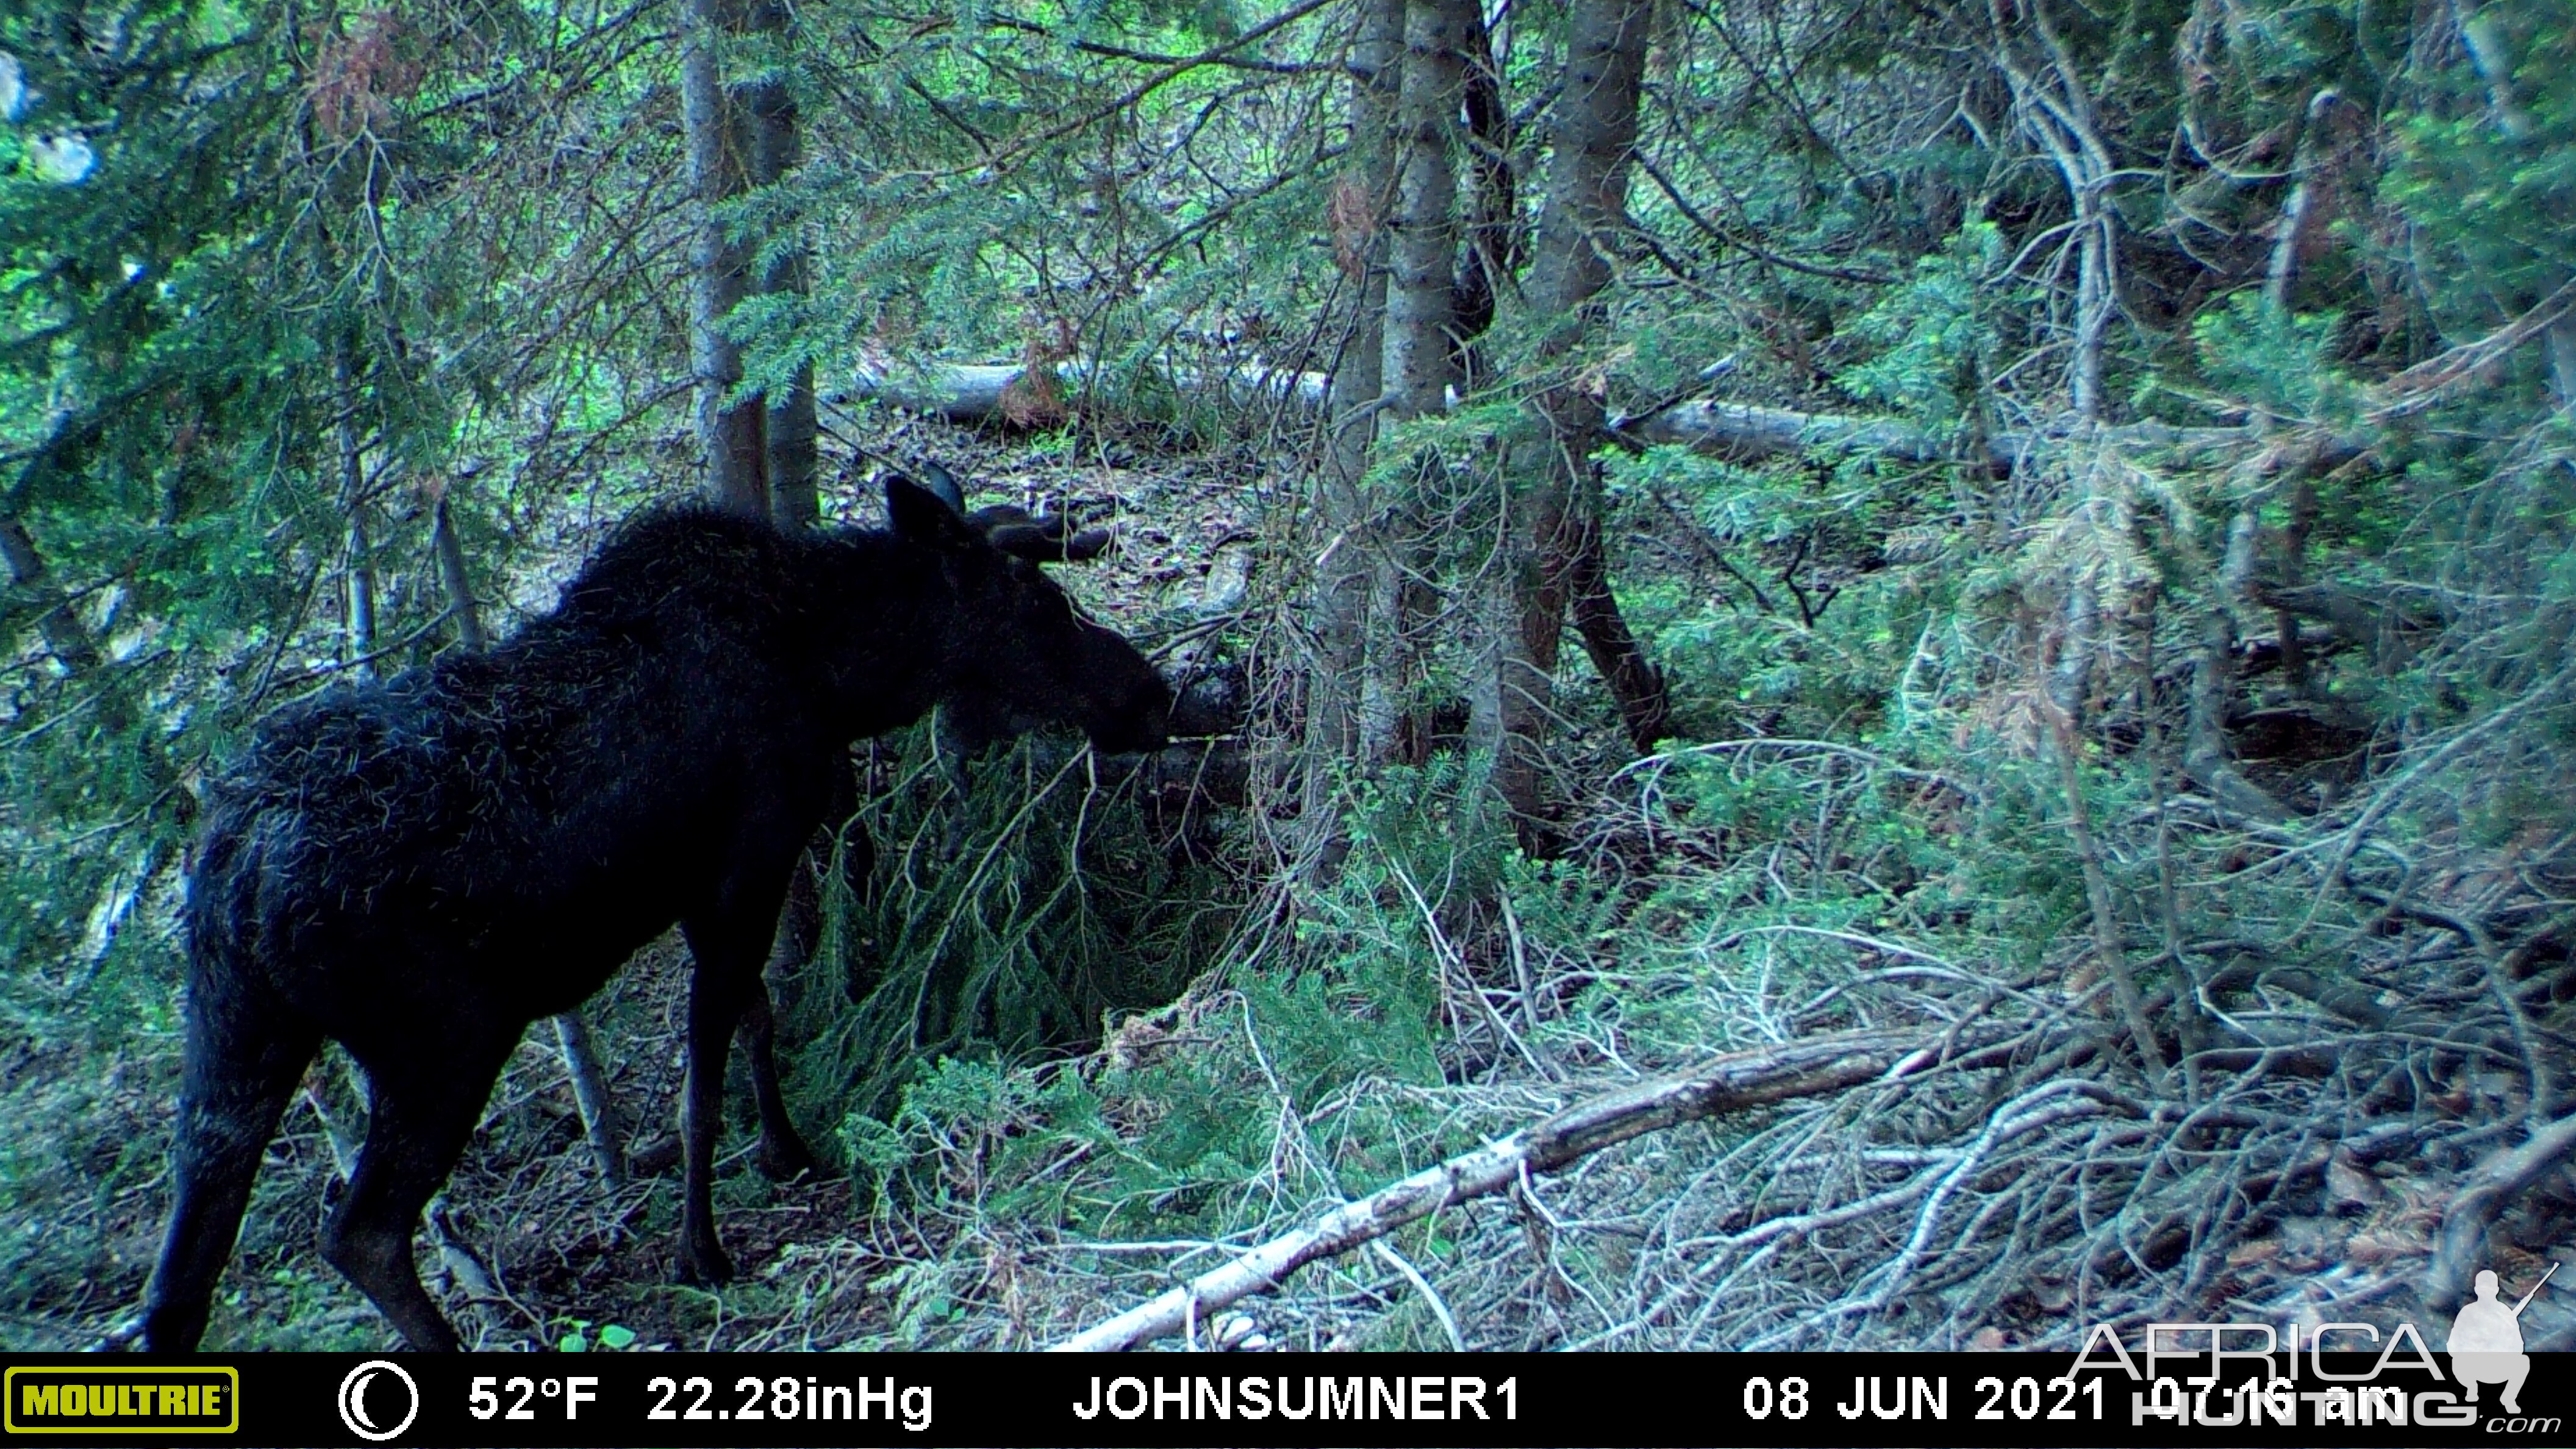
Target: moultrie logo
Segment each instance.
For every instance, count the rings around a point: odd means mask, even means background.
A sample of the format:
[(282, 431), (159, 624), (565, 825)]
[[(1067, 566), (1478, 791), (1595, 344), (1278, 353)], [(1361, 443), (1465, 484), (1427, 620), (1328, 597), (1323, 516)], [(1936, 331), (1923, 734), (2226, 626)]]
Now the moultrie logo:
[[(337, 1396), (338, 1414), (349, 1431), (370, 1442), (383, 1442), (397, 1437), (409, 1428), (418, 1413), (420, 1398), (416, 1383), (403, 1368), (389, 1360), (377, 1359), (358, 1364), (342, 1379)], [(378, 1414), (370, 1416), (367, 1401), (369, 1385), (381, 1374), (389, 1375), (400, 1384), (400, 1395), (403, 1401), (399, 1420), (388, 1427), (379, 1427), (387, 1409), (391, 1407), (390, 1398), (378, 1405)]]
[(0, 1398), (5, 1398), (5, 1414), (0, 1421), (10, 1435), (59, 1434), (231, 1434), (238, 1430), (239, 1373), (230, 1367), (135, 1366), (95, 1362), (70, 1365), (10, 1366), (0, 1378)]

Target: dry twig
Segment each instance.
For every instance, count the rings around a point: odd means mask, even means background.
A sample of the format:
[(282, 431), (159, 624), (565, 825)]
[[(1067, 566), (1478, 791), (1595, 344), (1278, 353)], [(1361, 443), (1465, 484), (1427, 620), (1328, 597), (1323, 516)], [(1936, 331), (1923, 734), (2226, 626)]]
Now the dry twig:
[(1807, 1040), (1718, 1058), (1697, 1070), (1614, 1092), (1555, 1115), (1530, 1129), (1410, 1176), (1118, 1316), (1053, 1346), (1053, 1351), (1122, 1351), (1181, 1330), (1196, 1314), (1228, 1306), (1250, 1294), (1274, 1287), (1300, 1266), (1353, 1249), (1456, 1203), (1502, 1190), (1521, 1180), (1523, 1172), (1555, 1171), (1604, 1148), (1665, 1127), (1843, 1089), (1885, 1076), (1932, 1046), (1920, 1033), (1875, 1031)]

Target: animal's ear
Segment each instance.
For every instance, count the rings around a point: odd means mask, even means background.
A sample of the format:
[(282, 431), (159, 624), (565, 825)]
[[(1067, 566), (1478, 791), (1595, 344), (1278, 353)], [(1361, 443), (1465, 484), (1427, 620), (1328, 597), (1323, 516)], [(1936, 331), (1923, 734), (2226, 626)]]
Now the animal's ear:
[(965, 514), (963, 489), (959, 482), (949, 470), (933, 459), (923, 458), (918, 461), (917, 471), (921, 485), (945, 501), (951, 509), (961, 514)]
[(978, 532), (938, 493), (899, 474), (889, 474), (885, 487), (889, 518), (898, 537), (945, 551), (965, 551), (982, 541)]

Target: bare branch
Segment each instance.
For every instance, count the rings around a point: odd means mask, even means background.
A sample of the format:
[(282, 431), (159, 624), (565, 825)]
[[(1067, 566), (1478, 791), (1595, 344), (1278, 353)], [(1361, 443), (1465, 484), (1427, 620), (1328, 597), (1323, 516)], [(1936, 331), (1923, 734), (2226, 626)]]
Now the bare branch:
[(1551, 1172), (1610, 1146), (1671, 1126), (1835, 1091), (1924, 1066), (1940, 1051), (1964, 1049), (1971, 1043), (1911, 1032), (1869, 1031), (1797, 1041), (1717, 1058), (1695, 1070), (1616, 1091), (1575, 1106), (1490, 1146), (1449, 1159), (1325, 1216), (1053, 1347), (1051, 1351), (1122, 1351), (1179, 1331), (1192, 1316), (1223, 1308), (1251, 1294), (1274, 1288), (1300, 1266), (1349, 1251), (1446, 1207), (1510, 1187), (1527, 1172)]

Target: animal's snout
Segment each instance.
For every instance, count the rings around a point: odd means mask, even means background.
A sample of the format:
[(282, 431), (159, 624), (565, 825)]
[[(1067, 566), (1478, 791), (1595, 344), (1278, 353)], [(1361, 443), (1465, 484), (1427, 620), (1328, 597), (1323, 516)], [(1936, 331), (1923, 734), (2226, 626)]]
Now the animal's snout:
[(1168, 733), (1175, 738), (1194, 738), (1234, 733), (1244, 728), (1249, 712), (1247, 680), (1240, 664), (1228, 663), (1210, 667), (1193, 669), (1171, 686), (1174, 697), (1168, 719)]
[(1149, 673), (1128, 698), (1085, 732), (1097, 750), (1113, 754), (1159, 750), (1170, 740), (1175, 705), (1173, 691), (1166, 681)]

